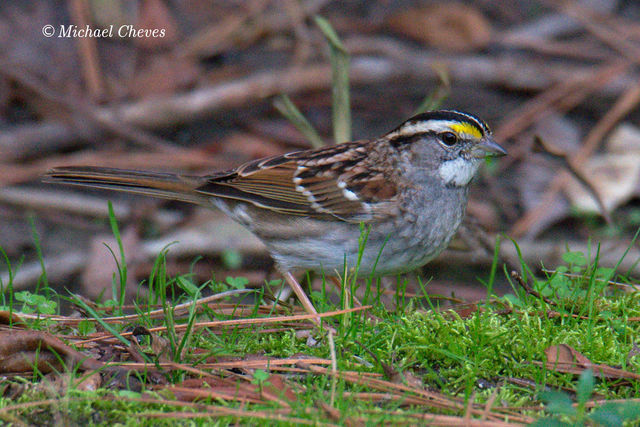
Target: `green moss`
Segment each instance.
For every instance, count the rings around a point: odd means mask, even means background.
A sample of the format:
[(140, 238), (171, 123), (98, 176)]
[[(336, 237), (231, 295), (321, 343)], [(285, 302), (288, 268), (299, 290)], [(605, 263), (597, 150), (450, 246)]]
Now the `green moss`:
[[(396, 382), (410, 377), (422, 382), (423, 389), (436, 390), (453, 398), (472, 399), (480, 405), (493, 398), (494, 405), (521, 408), (520, 414), (541, 417), (539, 394), (544, 390), (577, 389), (577, 376), (544, 368), (545, 349), (561, 343), (570, 346), (592, 362), (637, 372), (640, 367), (635, 341), (640, 332), (640, 322), (627, 320), (640, 317), (640, 293), (623, 292), (607, 286), (605, 280), (613, 279), (614, 271), (591, 265), (582, 254), (570, 253), (556, 273), (535, 280), (535, 286), (550, 302), (516, 290), (516, 294), (499, 298), (491, 296), (477, 304), (478, 310), (464, 318), (454, 311), (414, 310), (420, 304), (410, 301), (393, 311), (381, 305), (373, 290), (370, 299), (374, 304), (369, 317), (361, 313), (326, 320), (336, 331), (335, 342), (337, 369), (382, 374), (395, 372)], [(275, 325), (254, 325), (247, 328), (229, 328), (216, 335), (205, 329), (191, 329), (186, 333), (177, 326), (192, 321), (222, 320), (234, 317), (207, 311), (154, 319), (142, 316), (138, 322), (147, 327), (169, 325), (168, 332), (158, 334), (170, 343), (169, 357), (177, 358), (178, 343), (187, 343), (179, 360), (197, 367), (210, 356), (232, 356), (240, 358), (250, 355), (288, 357), (298, 354), (327, 358), (331, 357), (328, 340), (320, 335), (312, 346), (294, 330), (270, 331)], [(71, 387), (58, 397), (59, 405), (46, 405), (32, 409), (16, 409), (0, 415), (2, 422), (11, 422), (13, 417), (29, 424), (41, 424), (43, 420), (60, 419), (62, 423), (96, 425), (175, 425), (176, 417), (168, 420), (155, 417), (160, 413), (195, 412), (199, 410), (156, 403), (142, 403), (119, 391), (80, 392)], [(322, 410), (313, 410), (319, 401), (327, 402), (334, 387), (337, 398), (334, 405), (344, 420), (365, 416), (368, 423), (416, 423), (414, 416), (426, 412), (459, 415), (463, 413), (407, 405), (403, 396), (378, 402), (354, 397), (351, 393), (380, 391), (374, 388), (323, 375), (306, 375), (289, 376), (287, 381), (298, 392), (287, 417), (299, 417), (315, 422), (326, 421)], [(205, 287), (221, 292), (236, 288), (244, 279), (229, 279), (224, 282), (193, 283), (190, 274), (167, 278), (162, 253), (150, 282), (162, 285), (153, 289), (148, 301), (160, 301), (169, 315), (177, 303), (193, 301)], [(640, 381), (597, 378), (587, 391), (607, 400), (636, 398), (640, 391)], [(0, 399), (0, 408), (24, 402), (51, 399), (36, 391), (40, 377), (23, 379), (20, 386), (28, 388), (17, 401)], [(246, 418), (222, 417), (216, 418), (178, 419), (179, 425), (231, 425)], [(247, 411), (275, 411), (282, 408), (276, 404), (252, 404), (218, 401), (213, 403)], [(617, 403), (592, 413), (595, 417), (634, 414), (635, 408), (622, 407)], [(572, 414), (554, 415), (558, 419), (581, 422), (590, 418), (592, 409), (584, 407)], [(56, 324), (33, 319), (28, 327), (55, 332)], [(178, 383), (188, 377), (187, 373), (168, 375), (169, 381)], [(322, 305), (324, 311), (339, 309), (326, 299)], [(21, 309), (25, 298), (7, 298)], [(99, 305), (94, 312), (96, 316), (107, 316)], [(78, 329), (64, 327), (65, 334), (79, 333)], [(132, 325), (113, 325), (120, 333)], [(270, 420), (268, 424), (287, 425), (291, 422)], [(94, 323), (81, 325), (83, 331), (90, 330)], [(255, 296), (257, 304), (264, 303), (259, 292)], [(39, 304), (51, 301), (48, 297), (37, 299)], [(626, 277), (615, 277), (617, 281), (630, 282)], [(180, 287), (185, 294), (175, 294)]]

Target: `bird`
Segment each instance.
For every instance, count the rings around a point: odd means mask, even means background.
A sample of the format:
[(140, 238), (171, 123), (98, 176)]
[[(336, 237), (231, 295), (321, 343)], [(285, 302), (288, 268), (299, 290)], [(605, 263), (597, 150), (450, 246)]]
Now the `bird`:
[(381, 137), (298, 151), (250, 161), (232, 169), (201, 176), (108, 168), (96, 166), (65, 166), (52, 168), (44, 177), (45, 182), (78, 185), (127, 192), (192, 203), (209, 208), (217, 208), (247, 228), (263, 242), (278, 268), (307, 311), (314, 316), (317, 312), (293, 275), (309, 270), (331, 275), (357, 265), (359, 275), (381, 276), (408, 272), (424, 265), (444, 250), (462, 222), (466, 209), (470, 184), (486, 157), (507, 155), (506, 150), (493, 139), (489, 126), (475, 115), (457, 110), (434, 110), (415, 115)]

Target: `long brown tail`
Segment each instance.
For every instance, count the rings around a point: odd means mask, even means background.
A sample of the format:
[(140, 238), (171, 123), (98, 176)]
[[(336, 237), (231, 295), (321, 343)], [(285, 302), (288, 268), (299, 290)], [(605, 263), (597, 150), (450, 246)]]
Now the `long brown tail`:
[(207, 179), (202, 177), (119, 169), (87, 166), (69, 166), (54, 168), (46, 173), (43, 182), (68, 184), (113, 190), (146, 195), (173, 200), (179, 200), (194, 203), (202, 204), (206, 202), (206, 198), (196, 193), (195, 189), (206, 183)]

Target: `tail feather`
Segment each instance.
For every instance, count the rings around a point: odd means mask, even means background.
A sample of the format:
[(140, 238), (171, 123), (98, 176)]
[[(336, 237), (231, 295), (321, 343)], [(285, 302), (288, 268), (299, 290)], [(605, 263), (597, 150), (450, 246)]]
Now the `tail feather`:
[(42, 181), (50, 183), (58, 183), (91, 187), (139, 194), (173, 200), (179, 200), (193, 203), (202, 204), (206, 202), (205, 198), (195, 192), (196, 188), (206, 183), (206, 178), (163, 173), (155, 173), (111, 168), (82, 166), (70, 166), (66, 167), (57, 167), (47, 172)]

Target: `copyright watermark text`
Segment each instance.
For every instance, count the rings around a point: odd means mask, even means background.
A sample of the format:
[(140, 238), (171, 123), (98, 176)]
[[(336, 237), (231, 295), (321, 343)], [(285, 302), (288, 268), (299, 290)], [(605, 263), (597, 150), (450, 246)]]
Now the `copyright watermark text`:
[(88, 25), (81, 27), (77, 25), (63, 25), (55, 26), (50, 24), (42, 26), (42, 34), (48, 38), (52, 37), (65, 38), (111, 38), (115, 37), (126, 38), (164, 38), (166, 33), (165, 29), (153, 29), (137, 28), (132, 25), (122, 25), (117, 27), (113, 25), (102, 28), (93, 28)]

